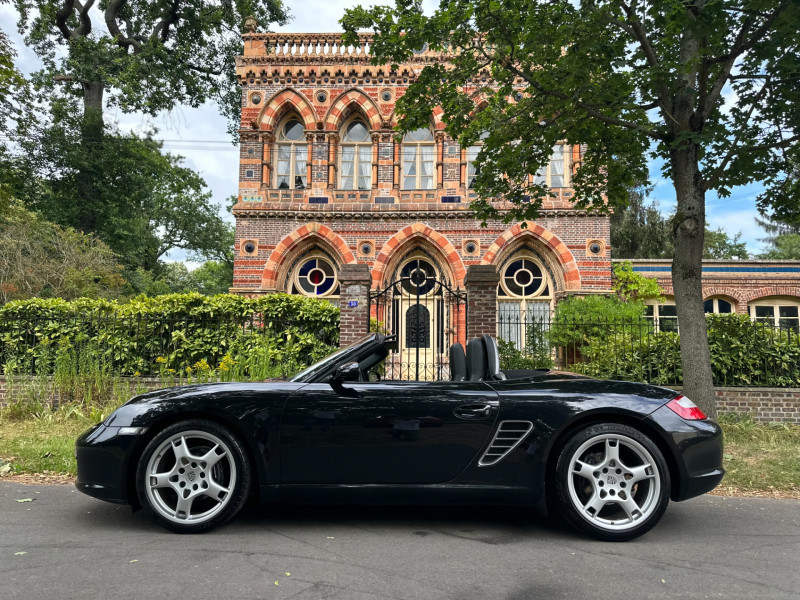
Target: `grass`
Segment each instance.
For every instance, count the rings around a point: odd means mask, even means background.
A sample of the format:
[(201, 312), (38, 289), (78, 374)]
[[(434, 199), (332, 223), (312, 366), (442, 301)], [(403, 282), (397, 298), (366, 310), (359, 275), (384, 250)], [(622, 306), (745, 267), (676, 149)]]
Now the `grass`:
[[(55, 474), (73, 476), (77, 473), (73, 450), (76, 437), (95, 423), (104, 419), (123, 399), (118, 397), (98, 406), (70, 405), (51, 410), (36, 404), (16, 404), (0, 410), (0, 474), (4, 468), (12, 474)], [(718, 491), (727, 494), (768, 495), (800, 497), (800, 425), (776, 424), (759, 424), (746, 416), (726, 415), (720, 419), (725, 438), (724, 464), (727, 473)]]
[(782, 424), (760, 424), (753, 421), (749, 416), (733, 415), (729, 414), (722, 417), (720, 421), (725, 437), (724, 464), (726, 475), (719, 489), (722, 493), (782, 495), (800, 498), (800, 425)]

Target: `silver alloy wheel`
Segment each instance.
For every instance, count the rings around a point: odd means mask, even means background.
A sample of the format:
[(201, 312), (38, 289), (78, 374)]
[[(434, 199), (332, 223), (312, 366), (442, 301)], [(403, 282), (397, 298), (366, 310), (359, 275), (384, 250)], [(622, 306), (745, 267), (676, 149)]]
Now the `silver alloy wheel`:
[(146, 493), (152, 507), (164, 518), (176, 523), (187, 524), (198, 524), (209, 520), (219, 513), (233, 497), (237, 482), (237, 469), (231, 450), (225, 442), (215, 435), (204, 431), (191, 430), (178, 432), (163, 441), (152, 455), (146, 467)]
[(618, 434), (604, 434), (594, 436), (579, 447), (571, 456), (567, 486), (570, 500), (581, 517), (593, 525), (609, 531), (625, 531), (636, 527), (647, 519), (658, 507), (661, 494), (661, 478), (653, 456), (641, 444), (627, 436)]

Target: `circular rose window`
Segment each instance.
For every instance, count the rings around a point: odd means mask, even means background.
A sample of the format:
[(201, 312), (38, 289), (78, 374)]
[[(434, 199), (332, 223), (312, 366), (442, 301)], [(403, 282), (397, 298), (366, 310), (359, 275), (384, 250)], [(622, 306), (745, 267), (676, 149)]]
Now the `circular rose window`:
[(297, 271), (296, 278), (297, 285), (301, 293), (311, 296), (324, 296), (329, 294), (335, 289), (336, 279), (336, 275), (334, 267), (326, 260), (322, 258), (314, 258), (304, 262)]

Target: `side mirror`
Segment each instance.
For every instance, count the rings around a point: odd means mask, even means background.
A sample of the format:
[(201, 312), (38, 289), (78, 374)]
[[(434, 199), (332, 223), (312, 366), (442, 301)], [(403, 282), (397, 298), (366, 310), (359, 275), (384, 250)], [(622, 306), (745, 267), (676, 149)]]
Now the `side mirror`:
[(344, 382), (358, 381), (360, 379), (361, 375), (360, 367), (358, 362), (348, 362), (338, 367), (333, 376), (331, 382), (335, 385), (340, 385)]

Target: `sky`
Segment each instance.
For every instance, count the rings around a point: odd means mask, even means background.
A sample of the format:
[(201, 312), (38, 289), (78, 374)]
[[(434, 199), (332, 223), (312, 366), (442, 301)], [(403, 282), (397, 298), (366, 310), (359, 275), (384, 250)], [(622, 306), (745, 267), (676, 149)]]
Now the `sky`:
[[(156, 137), (164, 140), (164, 150), (185, 157), (185, 165), (199, 172), (205, 180), (213, 194), (213, 201), (222, 207), (228, 197), (238, 192), (238, 151), (227, 132), (226, 121), (220, 114), (216, 105), (205, 105), (199, 108), (181, 107), (153, 118), (137, 114), (109, 113), (122, 129), (143, 133), (154, 127), (159, 130)], [(712, 229), (724, 228), (731, 236), (740, 232), (750, 254), (763, 252), (763, 245), (758, 239), (764, 237), (764, 231), (756, 224), (755, 198), (763, 187), (756, 184), (735, 189), (729, 198), (720, 199), (711, 193), (707, 194), (707, 222)], [(356, 4), (353, 0), (286, 0), (294, 16), (287, 25), (270, 29), (283, 32), (331, 32), (342, 30), (338, 22), (345, 9)], [(33, 52), (25, 46), (16, 30), (17, 13), (6, 4), (0, 4), (0, 28), (10, 36), (18, 52), (17, 65), (26, 74), (38, 69), (39, 61)], [(650, 171), (653, 188), (650, 198), (656, 200), (662, 213), (671, 215), (675, 207), (675, 193), (671, 181), (663, 178), (658, 163), (652, 162)], [(423, 0), (422, 5), (424, 12), (430, 14), (437, 4), (436, 0)], [(175, 251), (167, 257), (171, 260), (186, 260), (184, 251)]]

